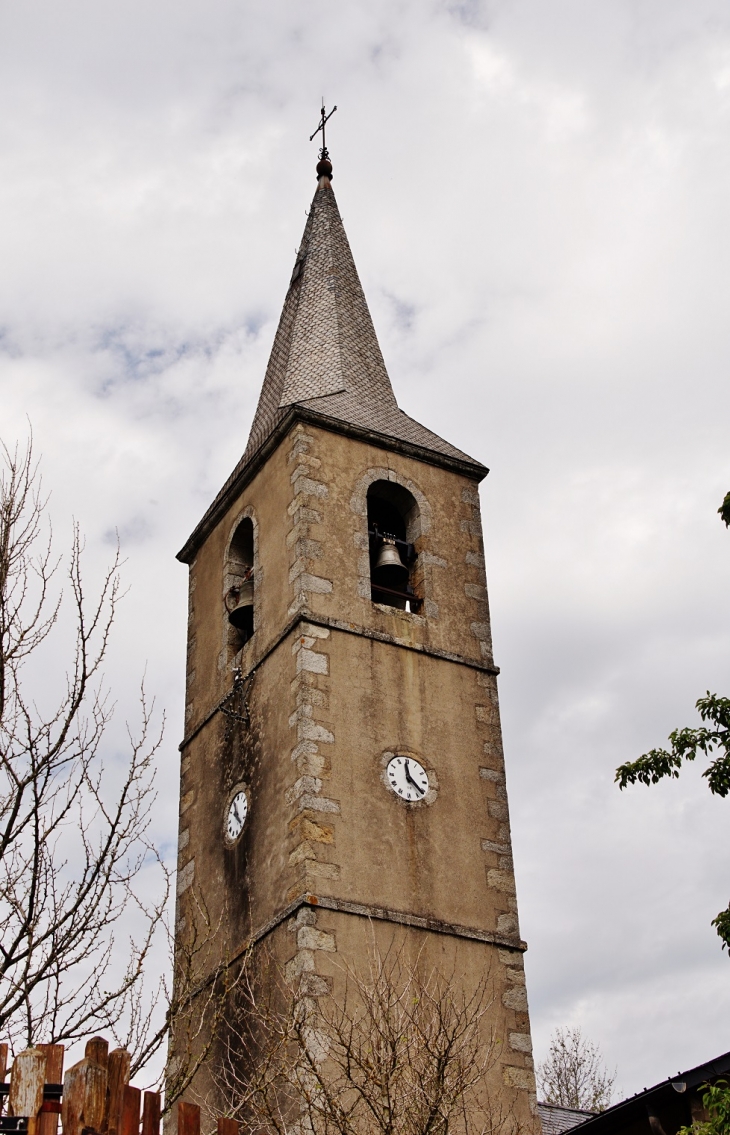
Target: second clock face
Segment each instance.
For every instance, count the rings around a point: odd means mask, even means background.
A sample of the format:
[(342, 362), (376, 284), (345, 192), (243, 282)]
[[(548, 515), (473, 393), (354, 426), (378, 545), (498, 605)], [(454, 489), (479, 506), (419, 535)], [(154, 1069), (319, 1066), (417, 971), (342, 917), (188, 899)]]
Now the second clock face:
[(248, 808), (248, 801), (245, 791), (241, 790), (233, 798), (230, 802), (226, 818), (226, 823), (225, 828), (227, 840), (231, 843), (235, 842), (242, 832), (246, 819)]
[(399, 756), (394, 756), (388, 763), (386, 770), (387, 781), (390, 788), (402, 799), (409, 802), (413, 802), (423, 799), (429, 788), (429, 780), (426, 772), (420, 763), (411, 757)]

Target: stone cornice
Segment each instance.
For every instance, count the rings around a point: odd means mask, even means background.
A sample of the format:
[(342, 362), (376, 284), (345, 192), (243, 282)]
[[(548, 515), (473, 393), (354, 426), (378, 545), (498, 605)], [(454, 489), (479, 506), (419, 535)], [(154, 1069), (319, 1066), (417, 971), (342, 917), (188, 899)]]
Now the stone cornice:
[[(253, 946), (262, 941), (287, 919), (296, 914), (299, 909), (306, 907), (316, 910), (326, 910), (409, 927), (453, 937), (477, 941), (521, 954), (527, 951), (527, 943), (518, 937), (447, 922), (412, 913), (318, 895), (303, 893), (289, 903), (275, 915), (251, 934), (225, 965), (227, 969), (240, 961)], [(213, 978), (209, 977), (203, 980), (191, 997), (196, 998), (209, 986)]]
[(249, 948), (265, 938), (284, 921), (293, 915), (303, 906), (333, 911), (379, 921), (385, 921), (454, 937), (470, 939), (523, 953), (527, 950), (527, 943), (515, 936), (502, 934), (498, 932), (451, 923), (406, 911), (394, 910), (374, 905), (349, 901), (327, 896), (304, 893), (293, 900), (269, 920), (250, 935), (246, 942), (231, 960), (231, 965), (241, 958)]
[[(260, 656), (251, 657), (249, 666), (241, 673), (244, 680), (255, 672), (273, 652), (282, 644), (295, 629), (302, 622), (396, 646), (403, 649), (466, 667), (492, 675), (498, 675), (500, 671), (494, 664), (478, 659), (473, 659), (427, 645), (405, 641), (387, 633), (353, 623), (313, 614), (303, 609), (291, 619), (276, 638), (265, 648)], [(179, 745), (180, 752), (189, 744), (216, 715), (231, 696), (231, 690), (219, 700), (185, 736)]]
[(419, 461), (447, 469), (464, 476), (477, 483), (481, 482), (490, 470), (476, 461), (466, 461), (334, 418), (294, 404), (268, 437), (266, 441), (248, 462), (239, 464), (228, 479), (176, 557), (181, 562), (190, 564), (199, 548), (240, 493), (253, 478), (281, 442), (296, 421), (310, 424), (328, 431), (357, 439), (387, 451), (400, 453)]

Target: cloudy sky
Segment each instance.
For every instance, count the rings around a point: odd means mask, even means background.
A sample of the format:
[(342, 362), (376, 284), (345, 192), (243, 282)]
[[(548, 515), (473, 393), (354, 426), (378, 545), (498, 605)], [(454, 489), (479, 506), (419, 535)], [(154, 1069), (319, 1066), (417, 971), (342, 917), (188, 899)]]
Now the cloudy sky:
[(730, 483), (730, 275), (730, 8), (719, 0), (306, 0), (12, 1), (0, 4), (0, 433), (10, 443), (34, 426), (60, 548), (76, 515), (86, 534), (89, 578), (100, 572), (120, 531), (128, 588), (108, 672), (124, 721), (143, 670), (168, 718), (158, 836), (170, 850), (175, 832), (177, 743), (182, 733), (186, 577), (175, 553), (242, 452), (314, 182), (315, 146), (308, 143), (322, 95), (339, 106), (329, 134), (336, 193), (402, 408), (492, 468), (482, 494), (522, 922), (537, 1056), (544, 1055), (552, 1028), (578, 1024), (602, 1049), (626, 1094), (730, 1049), (730, 963), (708, 923), (730, 897), (729, 804), (710, 797), (697, 769), (665, 787), (617, 792), (612, 771), (694, 719), (693, 701), (706, 690), (730, 690), (730, 540), (715, 512)]

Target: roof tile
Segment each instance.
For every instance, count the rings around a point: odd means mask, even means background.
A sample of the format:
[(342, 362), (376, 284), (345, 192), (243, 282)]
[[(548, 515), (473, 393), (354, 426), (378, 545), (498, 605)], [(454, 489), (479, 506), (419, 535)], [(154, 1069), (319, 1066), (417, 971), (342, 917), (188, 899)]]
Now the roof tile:
[(329, 178), (323, 176), (318, 183), (277, 330), (249, 439), (239, 470), (249, 462), (264, 443), (291, 405), (301, 405), (328, 417), (362, 427), (462, 461), (480, 465), (398, 408)]

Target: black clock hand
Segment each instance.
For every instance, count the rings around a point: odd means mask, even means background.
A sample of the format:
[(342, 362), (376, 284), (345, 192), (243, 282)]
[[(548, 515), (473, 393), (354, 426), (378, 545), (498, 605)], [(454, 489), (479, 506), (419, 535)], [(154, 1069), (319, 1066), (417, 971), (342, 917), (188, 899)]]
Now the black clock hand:
[(241, 821), (237, 808), (237, 804), (234, 800), (233, 807), (233, 812), (235, 817), (240, 825)]
[(420, 794), (424, 794), (424, 790), (414, 781), (410, 773), (409, 768), (409, 762), (406, 758), (405, 762), (405, 775), (406, 779)]

